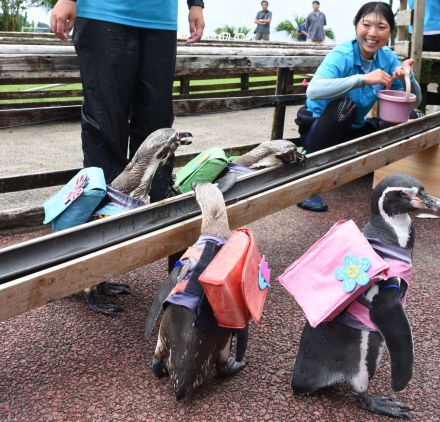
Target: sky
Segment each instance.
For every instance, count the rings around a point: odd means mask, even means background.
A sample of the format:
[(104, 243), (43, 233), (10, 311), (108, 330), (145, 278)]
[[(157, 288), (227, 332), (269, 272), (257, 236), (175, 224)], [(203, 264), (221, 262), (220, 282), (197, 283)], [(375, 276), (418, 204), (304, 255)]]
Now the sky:
[[(259, 0), (205, 0), (204, 16), (206, 24), (205, 33), (213, 32), (215, 28), (226, 25), (233, 26), (247, 26), (253, 30), (255, 26), (254, 21), (256, 13), (261, 9)], [(335, 34), (337, 43), (341, 43), (354, 37), (353, 19), (360, 6), (368, 1), (362, 0), (320, 0), (320, 9), (327, 17), (327, 27), (331, 28)], [(274, 30), (278, 23), (286, 19), (293, 20), (296, 15), (305, 16), (312, 11), (311, 0), (269, 0), (269, 10), (272, 11), (271, 40), (276, 41), (288, 41), (284, 33), (276, 33)], [(188, 25), (187, 21), (188, 11), (186, 0), (178, 0), (179, 10), (178, 23), (179, 27), (178, 34), (188, 34)], [(41, 8), (28, 10), (28, 20), (38, 22), (50, 23), (48, 12)]]

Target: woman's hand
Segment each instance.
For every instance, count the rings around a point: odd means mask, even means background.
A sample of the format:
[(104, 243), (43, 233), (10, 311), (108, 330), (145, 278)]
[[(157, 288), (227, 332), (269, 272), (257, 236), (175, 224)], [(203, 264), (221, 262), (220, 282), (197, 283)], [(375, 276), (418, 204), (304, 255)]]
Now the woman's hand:
[(402, 80), (405, 78), (405, 69), (411, 72), (414, 63), (414, 59), (408, 59), (404, 61), (403, 60), (402, 66), (395, 69), (394, 73), (393, 74), (393, 78), (397, 79)]
[(379, 84), (383, 85), (388, 89), (391, 84), (392, 80), (391, 76), (387, 73), (380, 69), (377, 69), (373, 71), (364, 75), (365, 84), (368, 85), (375, 85)]
[(198, 6), (192, 6), (189, 12), (188, 21), (189, 19), (189, 25), (190, 37), (185, 41), (189, 44), (196, 43), (202, 38), (205, 25), (203, 14), (203, 9)]
[(51, 13), (50, 22), (51, 31), (62, 41), (68, 41), (68, 35), (73, 27), (76, 19), (76, 2), (69, 0), (58, 0), (53, 9)]

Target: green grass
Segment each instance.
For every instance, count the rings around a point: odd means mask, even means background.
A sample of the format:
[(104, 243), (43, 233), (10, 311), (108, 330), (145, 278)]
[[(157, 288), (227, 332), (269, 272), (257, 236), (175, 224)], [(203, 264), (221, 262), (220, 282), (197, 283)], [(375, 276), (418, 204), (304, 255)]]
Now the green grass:
[[(24, 91), (28, 89), (35, 88), (43, 86), (50, 85), (51, 84), (44, 84), (40, 83), (38, 84), (32, 84), (10, 85), (0, 85), (0, 92), (9, 92)], [(61, 86), (52, 87), (43, 89), (46, 91), (61, 90), (77, 89), (81, 89), (82, 86), (81, 83), (75, 83), (73, 84), (64, 84)]]

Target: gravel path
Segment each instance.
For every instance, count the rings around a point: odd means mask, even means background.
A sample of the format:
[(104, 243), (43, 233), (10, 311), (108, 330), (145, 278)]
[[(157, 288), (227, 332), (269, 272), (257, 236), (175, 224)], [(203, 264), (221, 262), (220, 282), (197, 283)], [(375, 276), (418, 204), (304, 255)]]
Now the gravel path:
[[(157, 380), (149, 369), (156, 341), (143, 341), (143, 330), (147, 312), (159, 285), (165, 276), (166, 262), (162, 260), (116, 279), (131, 285), (131, 294), (118, 299), (127, 311), (114, 318), (95, 314), (87, 309), (79, 295), (63, 299), (4, 322), (0, 323), (0, 421), (242, 421), (306, 421), (310, 422), (387, 421), (391, 419), (371, 414), (359, 408), (353, 395), (344, 387), (331, 389), (309, 397), (293, 397), (290, 385), (290, 376), (305, 316), (292, 297), (274, 280), (267, 299), (261, 324), (251, 326), (250, 342), (247, 354), (248, 365), (237, 376), (221, 381), (214, 379), (194, 395), (191, 401), (184, 403), (176, 402), (168, 379)], [(415, 376), (405, 390), (397, 394), (390, 394), (389, 360), (386, 352), (381, 367), (371, 383), (371, 395), (389, 394), (394, 398), (413, 405), (412, 421), (429, 422), (440, 421), (440, 402), (438, 392), (440, 385), (439, 363), (440, 359), (440, 293), (438, 255), (439, 220), (415, 220), (418, 238), (414, 254), (413, 284), (407, 309), (415, 341)], [(309, 213), (294, 206), (250, 225), (253, 230), (261, 252), (266, 254), (274, 276), (278, 276), (338, 219), (351, 217), (361, 226), (367, 221), (369, 210), (369, 194), (372, 182), (370, 175), (324, 195), (331, 209), (326, 213)], [(1, 238), (0, 247), (42, 234), (38, 232)]]

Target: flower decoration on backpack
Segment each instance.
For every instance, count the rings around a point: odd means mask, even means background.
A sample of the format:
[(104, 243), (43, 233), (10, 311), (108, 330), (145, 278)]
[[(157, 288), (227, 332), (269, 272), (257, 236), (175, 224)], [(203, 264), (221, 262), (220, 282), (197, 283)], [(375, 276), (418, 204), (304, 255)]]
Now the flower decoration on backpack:
[(364, 257), (360, 258), (356, 258), (353, 254), (349, 254), (344, 257), (344, 266), (340, 266), (336, 268), (335, 275), (336, 279), (342, 282), (342, 287), (345, 292), (349, 293), (353, 291), (356, 287), (356, 285), (364, 286), (369, 283), (370, 277), (367, 272), (371, 265), (370, 260)]

